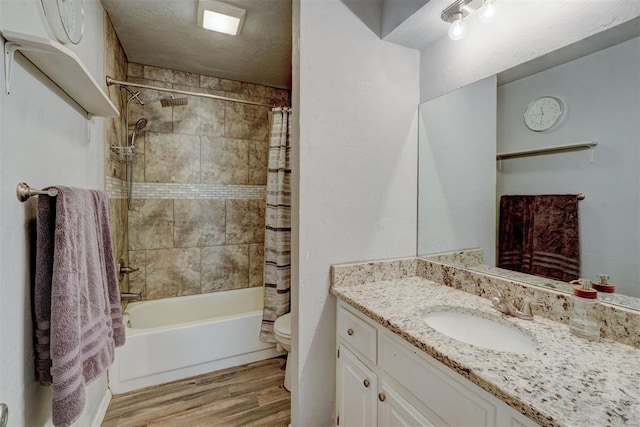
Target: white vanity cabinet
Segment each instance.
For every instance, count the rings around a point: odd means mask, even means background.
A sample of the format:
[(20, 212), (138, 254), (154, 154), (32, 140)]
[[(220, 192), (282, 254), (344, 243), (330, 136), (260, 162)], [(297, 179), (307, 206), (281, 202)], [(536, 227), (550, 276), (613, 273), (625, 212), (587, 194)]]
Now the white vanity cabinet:
[(538, 425), (471, 382), (397, 336), (382, 326), (355, 310), (343, 301), (339, 301), (337, 316), (337, 377), (336, 424), (341, 427), (362, 426), (415, 426), (532, 427)]

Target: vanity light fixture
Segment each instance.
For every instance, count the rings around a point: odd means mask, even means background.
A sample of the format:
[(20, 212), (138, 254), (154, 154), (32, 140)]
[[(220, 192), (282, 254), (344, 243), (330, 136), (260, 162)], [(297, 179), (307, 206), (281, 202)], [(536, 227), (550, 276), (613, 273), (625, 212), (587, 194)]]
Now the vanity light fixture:
[(463, 20), (463, 13), (459, 11), (460, 12), (456, 12), (456, 18), (451, 24), (448, 31), (448, 35), (451, 40), (460, 40), (465, 36), (467, 29), (466, 23)]
[(465, 18), (475, 11), (480, 10), (480, 20), (483, 22), (492, 22), (496, 15), (497, 9), (496, 0), (457, 0), (441, 12), (441, 19), (446, 22), (451, 23), (448, 33), (449, 37), (453, 40), (460, 40), (466, 35), (466, 24), (464, 21)]
[(198, 0), (198, 25), (205, 29), (231, 35), (236, 35), (240, 32), (246, 16), (246, 10), (220, 2), (216, 0)]
[(479, 18), (481, 22), (486, 23), (490, 23), (494, 21), (498, 13), (499, 8), (496, 0), (484, 0), (483, 5), (479, 11)]

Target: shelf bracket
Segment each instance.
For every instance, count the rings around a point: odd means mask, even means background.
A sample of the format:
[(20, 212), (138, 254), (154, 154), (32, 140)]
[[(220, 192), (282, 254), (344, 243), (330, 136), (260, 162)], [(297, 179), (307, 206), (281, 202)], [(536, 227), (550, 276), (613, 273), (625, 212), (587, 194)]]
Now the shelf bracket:
[(12, 68), (14, 56), (15, 51), (19, 49), (21, 46), (14, 42), (8, 42), (8, 41), (4, 43), (4, 55), (5, 71), (4, 69), (5, 77), (5, 86), (6, 94), (9, 95), (10, 93), (10, 85)]
[(15, 54), (16, 51), (29, 51), (45, 53), (50, 53), (52, 52), (42, 49), (28, 46), (24, 46), (15, 42), (7, 41), (4, 43), (5, 75), (5, 84), (6, 94), (9, 95), (10, 93), (10, 85)]

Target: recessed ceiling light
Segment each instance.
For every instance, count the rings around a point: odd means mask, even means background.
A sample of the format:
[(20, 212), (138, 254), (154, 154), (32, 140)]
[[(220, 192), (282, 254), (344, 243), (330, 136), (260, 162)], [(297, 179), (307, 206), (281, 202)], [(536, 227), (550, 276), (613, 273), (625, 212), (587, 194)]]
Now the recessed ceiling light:
[(231, 35), (237, 35), (241, 30), (246, 14), (246, 10), (226, 4), (216, 0), (199, 0), (198, 7), (198, 25), (208, 30), (219, 32)]

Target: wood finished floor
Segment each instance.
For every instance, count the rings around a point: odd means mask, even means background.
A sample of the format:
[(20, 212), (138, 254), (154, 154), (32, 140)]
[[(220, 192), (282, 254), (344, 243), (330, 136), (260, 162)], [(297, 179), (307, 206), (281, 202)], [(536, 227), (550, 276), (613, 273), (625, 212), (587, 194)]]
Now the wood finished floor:
[(287, 426), (290, 422), (290, 393), (283, 388), (285, 358), (274, 358), (245, 365), (114, 396), (108, 408), (102, 427), (136, 427), (141, 426), (158, 427), (253, 426)]

